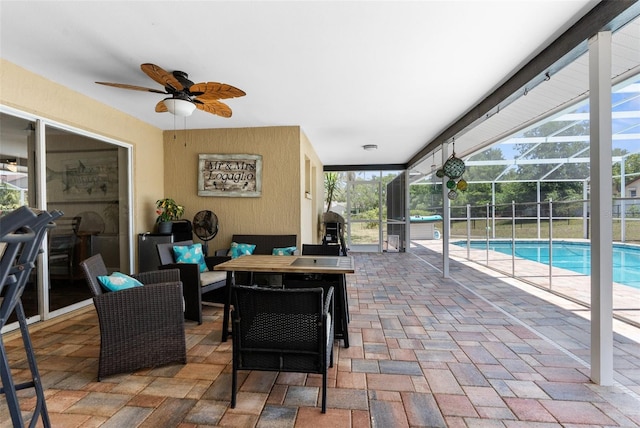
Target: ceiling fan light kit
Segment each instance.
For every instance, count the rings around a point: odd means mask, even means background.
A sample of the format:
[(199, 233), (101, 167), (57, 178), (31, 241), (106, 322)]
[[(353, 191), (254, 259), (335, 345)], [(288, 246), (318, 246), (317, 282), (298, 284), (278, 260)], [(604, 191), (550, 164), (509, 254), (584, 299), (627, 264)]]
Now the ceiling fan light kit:
[(158, 66), (150, 63), (141, 64), (142, 71), (149, 77), (164, 87), (164, 91), (160, 90), (127, 84), (104, 82), (95, 82), (98, 84), (126, 89), (164, 94), (171, 96), (157, 103), (155, 111), (160, 113), (167, 112), (183, 117), (190, 116), (196, 108), (203, 111), (223, 117), (231, 117), (232, 113), (230, 108), (218, 100), (245, 96), (245, 92), (228, 84), (213, 82), (194, 83), (188, 79), (188, 74), (177, 70), (170, 73)]
[(185, 117), (191, 115), (196, 108), (195, 104), (189, 101), (173, 98), (168, 98), (163, 101), (169, 112), (177, 116)]

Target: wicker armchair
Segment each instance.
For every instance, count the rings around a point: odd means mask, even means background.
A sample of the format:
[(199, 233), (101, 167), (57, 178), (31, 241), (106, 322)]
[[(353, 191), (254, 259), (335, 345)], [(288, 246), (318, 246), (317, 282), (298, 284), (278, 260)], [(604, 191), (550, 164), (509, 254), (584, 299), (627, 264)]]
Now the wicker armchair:
[(333, 365), (333, 338), (334, 334), (333, 313), (333, 287), (325, 294), (323, 288), (295, 289), (280, 289), (240, 286), (233, 286), (232, 291), (234, 308), (232, 312), (233, 330), (233, 354), (231, 407), (234, 408), (236, 403), (237, 379), (237, 370), (251, 370), (317, 373), (322, 374), (322, 412), (326, 413), (327, 379), (327, 368)]
[(103, 292), (97, 277), (108, 273), (101, 255), (97, 254), (80, 263), (93, 297), (99, 320), (101, 341), (99, 361), (98, 380), (113, 374), (130, 372), (143, 368), (158, 366), (176, 362), (186, 364), (186, 346), (184, 324), (182, 289), (178, 270), (168, 270), (145, 272), (133, 276), (145, 285), (114, 292)]
[(185, 263), (176, 263), (174, 259), (173, 247), (183, 245), (193, 245), (192, 239), (178, 242), (158, 244), (156, 247), (160, 263), (159, 269), (180, 269), (180, 278), (183, 284), (183, 294), (185, 302), (185, 308), (184, 317), (202, 324), (203, 320), (202, 313), (202, 301), (214, 303), (227, 304), (229, 297), (226, 283), (231, 281), (232, 272), (213, 271), (213, 266), (231, 259), (226, 256), (214, 256), (204, 257), (209, 270), (201, 273), (197, 264)]

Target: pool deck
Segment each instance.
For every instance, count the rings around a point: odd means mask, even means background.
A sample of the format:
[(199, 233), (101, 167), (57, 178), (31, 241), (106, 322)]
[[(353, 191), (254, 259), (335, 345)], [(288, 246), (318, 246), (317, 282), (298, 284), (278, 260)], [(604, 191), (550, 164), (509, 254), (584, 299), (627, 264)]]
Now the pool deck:
[[(541, 290), (542, 295), (549, 295), (548, 291), (562, 295), (589, 306), (591, 297), (591, 281), (590, 276), (582, 275), (572, 271), (555, 267), (550, 269), (548, 265), (516, 257), (517, 263), (513, 264), (511, 256), (495, 251), (480, 249), (470, 249), (468, 258), (467, 248), (457, 245), (449, 245), (449, 255), (451, 259), (468, 265), (489, 274), (498, 275), (503, 278), (516, 277), (545, 290)], [(640, 290), (613, 282), (613, 306), (614, 316), (624, 318), (640, 327)], [(442, 240), (422, 240), (413, 242), (414, 244), (442, 254)], [(513, 283), (518, 285), (519, 281), (514, 278)], [(585, 311), (585, 318), (590, 314)], [(549, 277), (551, 272), (551, 282)]]

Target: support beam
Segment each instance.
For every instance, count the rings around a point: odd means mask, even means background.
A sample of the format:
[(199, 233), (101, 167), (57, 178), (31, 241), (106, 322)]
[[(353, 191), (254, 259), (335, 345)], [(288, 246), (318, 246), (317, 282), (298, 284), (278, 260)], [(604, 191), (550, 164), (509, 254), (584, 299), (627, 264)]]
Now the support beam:
[(492, 184), (492, 190), (491, 213), (491, 224), (490, 235), (491, 239), (496, 237), (495, 233), (496, 227), (496, 191), (495, 187), (496, 185), (496, 181), (494, 181), (490, 184)]
[(623, 157), (620, 167), (620, 197), (621, 195), (620, 204), (620, 241), (624, 243), (626, 240), (626, 208), (625, 204), (626, 192), (626, 173), (625, 169), (626, 161), (626, 157)]
[(590, 129), (591, 185), (591, 321), (591, 380), (598, 384), (608, 386), (613, 384), (613, 324), (612, 299), (613, 277), (612, 242), (613, 238), (612, 227), (612, 171), (610, 162), (612, 149), (611, 90), (611, 32), (601, 32), (589, 40)]
[(410, 189), (409, 179), (410, 177), (409, 170), (404, 170), (403, 174), (405, 177), (403, 181), (404, 185), (404, 208), (405, 212), (404, 219), (405, 221), (403, 226), (405, 233), (404, 232), (405, 238), (404, 243), (405, 252), (411, 252), (411, 233), (410, 220), (411, 216), (410, 207), (410, 202), (411, 198)]
[[(442, 182), (443, 210), (443, 231), (442, 238), (443, 252), (442, 250), (443, 258), (443, 278), (449, 278), (449, 254), (450, 232), (450, 202), (448, 196), (448, 189), (446, 185), (447, 177), (443, 175)], [(442, 143), (442, 162), (443, 168), (448, 158), (448, 143)]]
[[(536, 199), (537, 215), (536, 213), (537, 221), (537, 239), (541, 239), (541, 187), (541, 183), (539, 179), (536, 183), (536, 189), (537, 189), (536, 193), (537, 197)], [(551, 217), (549, 221), (551, 225)]]
[(586, 179), (583, 182), (583, 210), (582, 214), (583, 220), (583, 239), (589, 239), (589, 218), (588, 220), (589, 214), (589, 201), (588, 203), (589, 195), (589, 183)]

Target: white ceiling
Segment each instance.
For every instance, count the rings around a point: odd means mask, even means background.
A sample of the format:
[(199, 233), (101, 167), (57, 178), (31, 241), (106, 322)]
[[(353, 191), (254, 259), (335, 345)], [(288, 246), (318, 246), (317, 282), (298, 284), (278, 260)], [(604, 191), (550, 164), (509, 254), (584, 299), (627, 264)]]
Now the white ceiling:
[[(94, 81), (107, 81), (163, 89), (140, 70), (141, 63), (151, 62), (169, 71), (184, 70), (194, 82), (217, 81), (241, 87), (248, 95), (227, 101), (234, 115), (227, 119), (196, 110), (186, 121), (187, 129), (300, 125), (325, 165), (404, 164), (440, 133), (501, 84), (597, 4), (597, 0), (335, 1), (0, 1), (0, 57), (167, 131), (186, 124), (167, 113), (155, 113), (154, 108), (163, 95), (96, 85)], [(362, 151), (364, 144), (378, 144), (378, 151)]]

